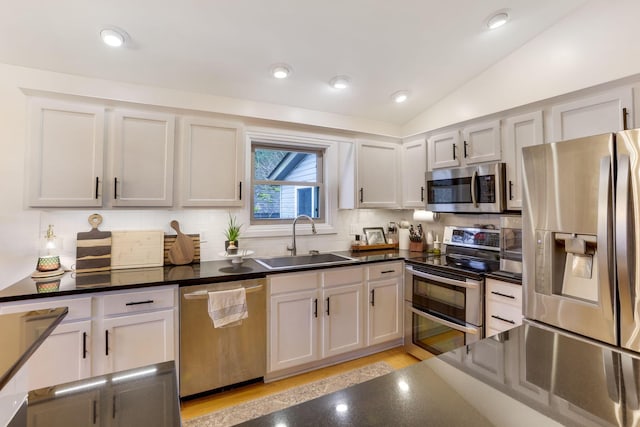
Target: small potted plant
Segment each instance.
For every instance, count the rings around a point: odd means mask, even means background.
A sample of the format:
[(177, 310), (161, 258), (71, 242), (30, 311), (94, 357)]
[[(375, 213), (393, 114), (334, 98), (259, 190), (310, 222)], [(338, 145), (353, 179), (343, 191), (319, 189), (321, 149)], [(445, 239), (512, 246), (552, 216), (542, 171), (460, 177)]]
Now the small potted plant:
[(224, 234), (227, 240), (225, 242), (225, 250), (230, 254), (236, 254), (238, 247), (238, 239), (240, 235), (240, 230), (243, 224), (238, 224), (236, 217), (229, 214), (229, 220), (227, 226), (228, 227), (224, 230)]

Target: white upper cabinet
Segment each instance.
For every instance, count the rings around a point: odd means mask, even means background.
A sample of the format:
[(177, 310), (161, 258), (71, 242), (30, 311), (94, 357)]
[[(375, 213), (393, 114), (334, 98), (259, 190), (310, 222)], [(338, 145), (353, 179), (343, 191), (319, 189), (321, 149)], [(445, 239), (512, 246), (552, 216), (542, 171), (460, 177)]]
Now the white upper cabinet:
[(358, 141), (357, 162), (357, 207), (362, 208), (400, 208), (400, 181), (401, 177), (400, 170), (400, 145), (393, 143)]
[(428, 158), (429, 170), (444, 168), (452, 168), (485, 162), (501, 161), (501, 137), (500, 120), (484, 122), (467, 126), (460, 131), (455, 131), (434, 135), (428, 138)]
[(34, 207), (98, 207), (102, 205), (104, 136), (105, 132), (104, 119), (104, 108), (99, 106), (63, 102), (36, 98), (31, 98), (30, 105), (28, 174), (28, 205)]
[(194, 118), (186, 118), (183, 122), (184, 131), (182, 149), (182, 206), (242, 206), (242, 200), (243, 152), (243, 128), (239, 125)]
[(529, 146), (541, 144), (544, 142), (543, 129), (543, 116), (541, 111), (525, 114), (509, 118), (505, 120), (505, 124), (504, 159), (506, 163), (507, 209), (512, 210), (522, 210), (522, 148)]
[(171, 206), (173, 199), (173, 168), (175, 129), (175, 116), (167, 114), (116, 110), (114, 114), (112, 183), (111, 192), (113, 206)]
[(441, 168), (448, 168), (457, 167), (461, 165), (459, 152), (458, 152), (460, 144), (460, 134), (458, 130), (450, 132), (434, 135), (428, 138), (428, 160), (429, 170)]
[(426, 141), (423, 137), (418, 140), (405, 142), (401, 147), (402, 157), (402, 181), (403, 189), (402, 208), (425, 208), (424, 198), (425, 194), (425, 174), (427, 167)]
[(553, 142), (618, 131), (633, 128), (633, 105), (631, 88), (619, 88), (588, 98), (552, 107), (553, 133)]
[(500, 120), (495, 121), (487, 122), (465, 127), (462, 132), (463, 134), (463, 141), (462, 148), (463, 160), (467, 165), (484, 162), (501, 161), (501, 139)]

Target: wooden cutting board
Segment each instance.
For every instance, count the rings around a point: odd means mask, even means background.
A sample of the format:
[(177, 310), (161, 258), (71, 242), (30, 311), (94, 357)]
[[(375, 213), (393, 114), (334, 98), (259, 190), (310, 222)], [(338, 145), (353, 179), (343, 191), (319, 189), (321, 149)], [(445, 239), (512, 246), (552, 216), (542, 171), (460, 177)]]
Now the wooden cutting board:
[(163, 230), (147, 230), (143, 231), (112, 231), (111, 269), (136, 268), (149, 267), (163, 266), (164, 234)]
[(105, 271), (110, 270), (111, 266), (112, 240), (112, 233), (98, 230), (98, 226), (102, 223), (102, 216), (98, 214), (91, 214), (88, 219), (89, 223), (92, 227), (90, 231), (77, 233), (76, 268), (76, 272), (80, 273), (87, 272)]
[(174, 220), (169, 224), (176, 231), (177, 235), (175, 243), (172, 246), (169, 251), (168, 256), (170, 262), (175, 265), (182, 265), (191, 263), (193, 260), (195, 251), (192, 239), (180, 231), (179, 225), (178, 221)]
[[(177, 235), (164, 235), (164, 265), (172, 265), (168, 255), (171, 248), (177, 239)], [(194, 257), (192, 263), (200, 263), (200, 234), (186, 234), (186, 236), (190, 237), (193, 242), (194, 248)]]

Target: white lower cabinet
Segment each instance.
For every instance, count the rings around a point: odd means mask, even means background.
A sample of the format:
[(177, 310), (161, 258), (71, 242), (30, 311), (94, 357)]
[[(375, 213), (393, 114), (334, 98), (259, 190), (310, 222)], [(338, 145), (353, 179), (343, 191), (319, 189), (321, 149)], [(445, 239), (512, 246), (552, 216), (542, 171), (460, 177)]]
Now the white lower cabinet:
[[(64, 307), (68, 307), (69, 313), (27, 362), (27, 379), (29, 391), (99, 375), (174, 359), (175, 286), (152, 289), (103, 293), (93, 296), (57, 297), (0, 304), (0, 314)], [(123, 307), (118, 309), (116, 302)]]
[(486, 336), (488, 337), (507, 330), (522, 324), (522, 286), (490, 278), (486, 278), (485, 314)]
[[(403, 335), (402, 318), (402, 262), (376, 264), (367, 270), (362, 267), (343, 267), (299, 273), (286, 273), (269, 276), (268, 321), (269, 325), (268, 350), (268, 374), (277, 372), (273, 377), (294, 372), (296, 367), (306, 370), (327, 360), (336, 360), (354, 355), (363, 355), (397, 339), (399, 344)], [(374, 304), (370, 305), (369, 297), (374, 295)], [(365, 285), (367, 277), (373, 279)]]
[(374, 345), (403, 337), (403, 281), (403, 264), (398, 262), (373, 265), (367, 268), (367, 294), (368, 298), (367, 305), (367, 345)]

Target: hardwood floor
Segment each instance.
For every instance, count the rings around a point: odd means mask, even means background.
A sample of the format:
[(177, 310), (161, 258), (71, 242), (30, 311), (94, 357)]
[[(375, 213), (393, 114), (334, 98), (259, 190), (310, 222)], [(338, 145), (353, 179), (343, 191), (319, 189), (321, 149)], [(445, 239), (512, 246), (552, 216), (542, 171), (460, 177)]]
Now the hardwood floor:
[(305, 384), (345, 372), (383, 360), (396, 369), (401, 369), (420, 361), (405, 352), (402, 347), (392, 349), (368, 356), (284, 379), (266, 384), (258, 383), (200, 398), (187, 401), (181, 403), (181, 416), (184, 421), (214, 411), (242, 403), (251, 400), (281, 392), (290, 388)]

